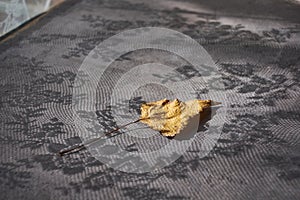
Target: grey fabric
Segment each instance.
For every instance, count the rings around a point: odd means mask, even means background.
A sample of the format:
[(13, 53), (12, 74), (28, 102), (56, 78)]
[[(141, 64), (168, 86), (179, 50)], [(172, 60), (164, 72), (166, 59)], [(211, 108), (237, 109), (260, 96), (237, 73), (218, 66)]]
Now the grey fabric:
[[(140, 1), (135, 0), (101, 1), (83, 0), (81, 1), (67, 1), (44, 17), (36, 24), (7, 41), (0, 44), (0, 95), (1, 142), (0, 151), (0, 195), (1, 199), (300, 199), (300, 147), (299, 143), (300, 119), (299, 93), (300, 63), (299, 34), (300, 8), (296, 1), (228, 1)], [(213, 150), (207, 157), (199, 159), (197, 152), (201, 147), (194, 142), (189, 151), (174, 163), (155, 172), (140, 174), (132, 174), (114, 170), (93, 158), (87, 150), (67, 156), (59, 157), (55, 154), (60, 150), (81, 142), (75, 129), (72, 117), (72, 85), (78, 69), (86, 56), (95, 46), (108, 37), (124, 30), (147, 26), (156, 26), (169, 28), (185, 33), (202, 44), (215, 61), (223, 78), (228, 96), (228, 113), (221, 137)], [(107, 80), (115, 78), (124, 65), (129, 66), (155, 61), (181, 67), (187, 65), (186, 61), (164, 52), (153, 50), (140, 50), (123, 56), (112, 64), (107, 72)], [(136, 110), (149, 93), (157, 92), (159, 99), (168, 93), (156, 85), (151, 85), (137, 92), (131, 101), (132, 110)], [(98, 110), (99, 126), (107, 130), (116, 126), (109, 108)], [(125, 140), (118, 141), (134, 151), (143, 150), (141, 145)], [(146, 148), (158, 148), (154, 141)], [(160, 77), (165, 81), (172, 81), (172, 77)], [(199, 97), (206, 91), (199, 91)]]

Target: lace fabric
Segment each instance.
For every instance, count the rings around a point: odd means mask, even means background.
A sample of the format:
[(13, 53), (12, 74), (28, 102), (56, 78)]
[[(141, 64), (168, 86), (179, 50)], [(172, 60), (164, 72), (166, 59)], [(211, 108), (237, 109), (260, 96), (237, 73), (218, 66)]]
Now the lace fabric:
[[(300, 22), (299, 4), (278, 0), (276, 5), (267, 0), (263, 1), (236, 1), (238, 5), (249, 5), (249, 12), (242, 13), (234, 7), (234, 1), (188, 1), (174, 0), (170, 1), (122, 0), (83, 0), (79, 1), (67, 1), (41, 18), (37, 23), (7, 41), (0, 43), (0, 199), (299, 199), (300, 175), (299, 139), (300, 109), (299, 103), (300, 85), (300, 49), (299, 38)], [(149, 26), (159, 26), (179, 31), (196, 40), (208, 51), (222, 75), (226, 89), (228, 101), (227, 117), (221, 136), (208, 156), (200, 159), (201, 143), (197, 140), (192, 144), (187, 152), (171, 165), (153, 172), (138, 174), (121, 172), (108, 167), (94, 158), (87, 150), (63, 157), (56, 156), (58, 151), (82, 142), (75, 128), (72, 107), (72, 89), (78, 69), (90, 51), (102, 41), (124, 30)], [(148, 49), (132, 52), (124, 55), (110, 65), (100, 80), (97, 90), (97, 108), (95, 112), (100, 123), (96, 124), (97, 131), (108, 131), (118, 127), (111, 108), (104, 103), (109, 102), (112, 89), (121, 76), (137, 65), (153, 62), (161, 63), (171, 67), (181, 74), (159, 73), (153, 75), (163, 83), (171, 84), (198, 76), (187, 61), (167, 52)], [(129, 133), (112, 138), (112, 141), (128, 151), (154, 151), (169, 141), (156, 134), (150, 138), (135, 138), (130, 135), (130, 130), (125, 130)], [(116, 106), (129, 106), (131, 115), (135, 114), (142, 103), (149, 99), (160, 99), (172, 97), (172, 92), (156, 84), (149, 84), (136, 91), (128, 102), (121, 102)], [(22, 14), (16, 19), (16, 23), (29, 16), (21, 1), (15, 1)], [(206, 94), (208, 90), (200, 89), (195, 92), (199, 100)], [(90, 113), (80, 113), (88, 118)]]

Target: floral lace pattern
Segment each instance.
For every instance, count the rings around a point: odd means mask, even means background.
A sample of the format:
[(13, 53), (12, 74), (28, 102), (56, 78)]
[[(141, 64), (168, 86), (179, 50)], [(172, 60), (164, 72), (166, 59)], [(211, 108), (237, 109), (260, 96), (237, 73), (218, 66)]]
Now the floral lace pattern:
[[(299, 43), (291, 47), (288, 43), (299, 36), (299, 28), (294, 24), (287, 24), (287, 28), (276, 27), (260, 32), (248, 29), (242, 24), (230, 25), (220, 21), (208, 13), (191, 13), (197, 17), (192, 23), (186, 15), (192, 12), (184, 8), (171, 8), (157, 9), (142, 1), (95, 1), (83, 0), (75, 3), (67, 2), (43, 18), (40, 22), (9, 41), (0, 45), (1, 71), (0, 86), (1, 152), (0, 176), (1, 194), (8, 199), (39, 199), (43, 198), (76, 199), (227, 199), (280, 199), (284, 198), (295, 199), (299, 198), (300, 173), (299, 138), (300, 107), (298, 102), (300, 91), (300, 52)], [(178, 160), (169, 166), (151, 173), (133, 174), (116, 171), (93, 158), (87, 150), (61, 158), (56, 154), (59, 150), (80, 143), (80, 139), (76, 132), (72, 119), (72, 87), (78, 68), (87, 54), (101, 41), (123, 30), (146, 26), (158, 26), (173, 29), (184, 33), (195, 39), (206, 48), (216, 62), (228, 92), (228, 117), (220, 139), (212, 152), (206, 157), (201, 159), (196, 155), (200, 148), (196, 143)], [(184, 61), (180, 61), (177, 70), (183, 75), (170, 74), (166, 76), (154, 75), (164, 82), (175, 82), (201, 75)], [(151, 54), (148, 50), (125, 54), (111, 66), (117, 68), (121, 63), (130, 65), (146, 63), (141, 57)], [(110, 107), (96, 111), (99, 121), (99, 130), (110, 130), (117, 126), (113, 118)], [(144, 101), (143, 96), (138, 96), (123, 104), (129, 104), (133, 112), (137, 112), (140, 105)], [(133, 143), (123, 147), (130, 151), (139, 151), (139, 144)], [(203, 93), (208, 93), (205, 89), (197, 92), (199, 99)], [(160, 62), (169, 62), (164, 54)], [(108, 76), (117, 76), (107, 71)], [(153, 51), (152, 55), (163, 54)]]

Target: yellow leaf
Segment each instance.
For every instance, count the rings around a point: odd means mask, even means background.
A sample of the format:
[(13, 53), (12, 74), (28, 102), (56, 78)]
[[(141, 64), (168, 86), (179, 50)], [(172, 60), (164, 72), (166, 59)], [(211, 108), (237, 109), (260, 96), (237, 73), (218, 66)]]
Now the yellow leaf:
[(171, 101), (164, 99), (159, 101), (147, 103), (141, 105), (141, 114), (140, 121), (146, 124), (153, 129), (159, 131), (163, 136), (172, 137), (179, 133), (188, 123), (191, 118), (199, 113), (201, 114), (205, 109), (211, 107), (209, 106), (220, 104), (209, 100), (192, 100), (185, 102), (180, 101), (177, 99)]

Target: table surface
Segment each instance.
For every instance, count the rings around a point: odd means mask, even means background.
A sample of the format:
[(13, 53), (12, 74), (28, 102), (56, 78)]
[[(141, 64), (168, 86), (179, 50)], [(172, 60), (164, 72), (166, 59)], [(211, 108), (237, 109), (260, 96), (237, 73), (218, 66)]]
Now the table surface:
[[(198, 0), (171, 0), (167, 1), (125, 0), (108, 1), (77, 0), (65, 2), (42, 17), (35, 23), (6, 40), (0, 43), (0, 161), (0, 199), (252, 199), (300, 199), (300, 108), (299, 104), (300, 96), (300, 5), (298, 1), (268, 0), (255, 1), (245, 0), (210, 1)], [(60, 157), (55, 154), (61, 149), (78, 144), (81, 140), (74, 124), (72, 101), (72, 89), (79, 68), (90, 52), (104, 40), (122, 31), (146, 26), (163, 27), (178, 31), (191, 37), (204, 47), (214, 60), (226, 86), (227, 114), (222, 133), (213, 150), (205, 157), (201, 158), (198, 153), (202, 146), (196, 142), (177, 160), (164, 168), (151, 172), (138, 174), (118, 171), (97, 160), (86, 150), (71, 155)], [(107, 103), (111, 97), (114, 84), (135, 66), (155, 61), (177, 68), (188, 65), (185, 60), (167, 52), (147, 49), (132, 52), (123, 56), (108, 67), (98, 89), (107, 93), (98, 93), (98, 106), (99, 130), (107, 130), (121, 124), (115, 123)], [(138, 108), (141, 102), (155, 98), (176, 97), (160, 86), (151, 84), (132, 94), (132, 109)], [(155, 139), (145, 141), (125, 134), (115, 139), (115, 143), (127, 146), (136, 151), (144, 151), (156, 147)], [(164, 82), (172, 83), (172, 76), (159, 76)], [(198, 97), (206, 94), (202, 91), (198, 91)], [(159, 134), (154, 138), (161, 138)]]

